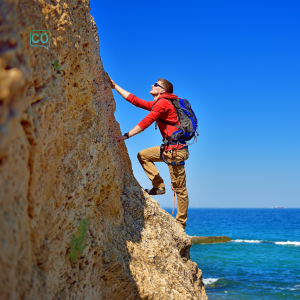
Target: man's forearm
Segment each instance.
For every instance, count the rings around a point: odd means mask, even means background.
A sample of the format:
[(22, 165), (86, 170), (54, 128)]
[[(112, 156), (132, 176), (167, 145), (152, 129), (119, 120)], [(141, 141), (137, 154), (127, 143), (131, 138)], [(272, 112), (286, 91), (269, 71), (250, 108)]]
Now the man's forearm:
[(115, 89), (125, 100), (128, 96), (128, 95), (132, 94), (128, 92), (120, 87), (121, 86), (115, 85)]
[(137, 124), (133, 129), (128, 132), (130, 138), (131, 137), (135, 135), (138, 134), (143, 131)]

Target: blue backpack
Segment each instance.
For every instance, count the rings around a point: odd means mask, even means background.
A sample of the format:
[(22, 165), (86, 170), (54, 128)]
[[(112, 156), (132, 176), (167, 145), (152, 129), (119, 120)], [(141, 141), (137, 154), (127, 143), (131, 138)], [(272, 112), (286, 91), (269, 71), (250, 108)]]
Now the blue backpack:
[[(161, 145), (161, 157), (165, 163), (170, 164), (164, 158), (162, 154), (164, 146), (171, 144), (186, 143), (184, 142), (189, 141), (194, 137), (193, 145), (196, 138), (196, 132), (199, 137), (198, 128), (198, 121), (194, 112), (192, 109), (190, 104), (188, 100), (179, 98), (180, 99), (167, 99), (174, 107), (180, 123), (180, 126), (170, 123), (161, 119), (157, 119), (161, 122), (168, 125), (171, 125), (178, 128), (172, 135), (163, 139), (164, 144)], [(180, 165), (173, 162), (171, 165)], [(157, 123), (156, 121), (155, 129), (157, 129)], [(184, 164), (184, 161), (179, 164)]]

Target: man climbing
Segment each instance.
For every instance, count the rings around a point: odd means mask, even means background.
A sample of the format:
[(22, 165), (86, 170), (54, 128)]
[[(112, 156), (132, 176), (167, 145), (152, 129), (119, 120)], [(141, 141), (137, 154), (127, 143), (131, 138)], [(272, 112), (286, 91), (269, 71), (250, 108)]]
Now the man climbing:
[[(161, 78), (153, 85), (152, 84), (150, 93), (153, 97), (153, 101), (146, 101), (141, 99), (126, 91), (116, 84), (111, 79), (111, 87), (117, 91), (122, 97), (137, 107), (150, 111), (148, 115), (131, 130), (122, 136), (112, 136), (115, 140), (119, 141), (127, 139), (143, 131), (156, 121), (162, 135), (164, 139), (172, 135), (173, 132), (179, 129), (171, 124), (180, 126), (177, 114), (173, 105), (168, 99), (179, 99), (173, 92), (173, 84), (166, 80)], [(185, 167), (180, 163), (188, 159), (189, 156), (186, 143), (183, 139), (178, 143), (173, 141), (164, 147), (163, 153), (165, 160), (169, 163), (176, 161), (177, 165), (168, 165), (171, 178), (171, 183), (177, 195), (177, 211), (176, 220), (185, 230), (187, 218), (187, 212), (189, 200), (186, 185), (186, 180)], [(160, 195), (165, 194), (165, 187), (164, 182), (155, 166), (154, 162), (162, 162), (162, 160), (159, 146), (155, 146), (139, 152), (137, 157), (149, 179), (151, 180), (153, 186), (151, 190), (144, 189), (150, 195)], [(164, 122), (172, 123), (166, 125)]]

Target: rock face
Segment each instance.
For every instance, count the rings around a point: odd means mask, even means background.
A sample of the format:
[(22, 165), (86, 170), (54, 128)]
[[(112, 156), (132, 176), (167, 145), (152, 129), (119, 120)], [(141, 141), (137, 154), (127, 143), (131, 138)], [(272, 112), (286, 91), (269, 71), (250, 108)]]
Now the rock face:
[[(191, 240), (179, 227), (171, 216), (159, 207), (158, 203), (144, 192), (134, 177), (125, 143), (116, 143), (109, 134), (120, 134), (120, 128), (114, 117), (116, 106), (100, 58), (97, 28), (91, 15), (89, 1), (29, 0), (18, 1), (2, 0), (0, 4), (0, 193), (0, 298), (5, 299), (161, 299), (206, 299), (201, 272), (189, 256)], [(30, 30), (48, 30), (52, 33), (49, 49), (30, 46)], [(75, 249), (71, 244), (72, 236), (76, 238), (79, 249), (79, 235), (87, 246), (82, 247), (74, 263), (70, 258)], [(58, 59), (62, 69), (60, 73), (51, 65)], [(87, 230), (79, 231), (84, 220), (88, 220)]]

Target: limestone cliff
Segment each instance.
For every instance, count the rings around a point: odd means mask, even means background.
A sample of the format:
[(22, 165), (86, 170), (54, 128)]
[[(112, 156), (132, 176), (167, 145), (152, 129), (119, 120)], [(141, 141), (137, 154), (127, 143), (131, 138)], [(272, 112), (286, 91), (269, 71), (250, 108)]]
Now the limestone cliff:
[[(125, 143), (117, 143), (108, 135), (121, 133), (114, 116), (116, 105), (100, 58), (97, 28), (91, 15), (89, 1), (17, 0), (1, 0), (0, 5), (0, 226), (0, 299), (7, 299), (168, 299), (206, 299), (201, 273), (189, 256), (191, 241), (176, 224), (173, 217), (160, 208), (157, 202), (145, 193), (134, 177)], [(83, 220), (88, 220), (87, 231), (81, 232), (86, 246), (74, 262), (70, 258), (72, 236), (78, 238)], [(30, 30), (50, 30), (52, 42), (48, 48), (31, 46)], [(58, 60), (63, 71), (58, 72), (54, 62)]]

